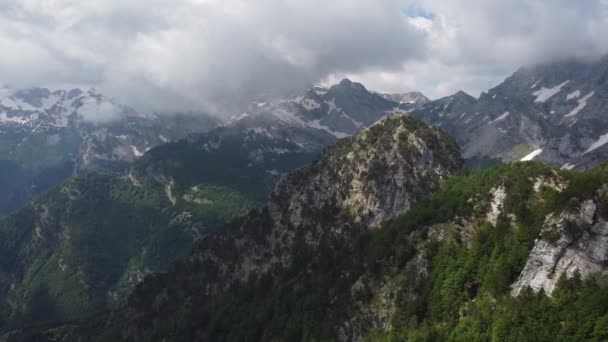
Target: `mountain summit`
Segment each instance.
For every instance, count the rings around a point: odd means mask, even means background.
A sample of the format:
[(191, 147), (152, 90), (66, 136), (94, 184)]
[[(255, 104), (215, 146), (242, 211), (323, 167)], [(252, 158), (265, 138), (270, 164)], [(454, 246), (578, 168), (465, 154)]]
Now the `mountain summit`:
[(462, 147), (464, 157), (479, 159), (490, 158), (508, 162), (532, 159), (568, 169), (574, 168), (585, 169), (596, 165), (608, 156), (605, 145), (608, 140), (608, 118), (603, 111), (608, 105), (608, 57), (595, 62), (565, 61), (522, 68), (496, 87), (484, 93), (477, 100), (462, 93), (430, 102), (410, 114), (429, 123), (441, 126), (457, 139)]

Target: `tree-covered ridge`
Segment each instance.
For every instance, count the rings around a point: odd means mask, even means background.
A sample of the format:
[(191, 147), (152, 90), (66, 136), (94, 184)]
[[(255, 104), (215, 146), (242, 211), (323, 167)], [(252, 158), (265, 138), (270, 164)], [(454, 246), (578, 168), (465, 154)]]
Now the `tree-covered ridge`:
[[(171, 340), (269, 340), (314, 341), (363, 339), (392, 341), (447, 340), (477, 341), (528, 340), (558, 340), (605, 339), (608, 296), (607, 282), (601, 277), (560, 279), (552, 297), (526, 289), (517, 297), (511, 296), (511, 286), (517, 279), (535, 242), (542, 236), (541, 228), (549, 213), (574, 211), (585, 200), (597, 201), (599, 219), (605, 219), (607, 212), (608, 164), (584, 173), (560, 171), (535, 163), (520, 163), (455, 176), (444, 184), (442, 190), (430, 196), (407, 213), (389, 222), (379, 229), (363, 233), (354, 244), (338, 251), (320, 248), (312, 264), (294, 262), (279, 278), (263, 277), (254, 283), (234, 288), (227, 295), (214, 297), (205, 305), (195, 305), (186, 310), (173, 310), (181, 303), (166, 303), (158, 310), (173, 312), (163, 322), (140, 327), (148, 338), (167, 338)], [(112, 340), (125, 335), (118, 322), (104, 318), (83, 325), (65, 326), (53, 333), (65, 336), (85, 336), (105, 326), (98, 340)], [(195, 291), (196, 286), (187, 280), (203, 267), (189, 269), (187, 264), (174, 265), (171, 291)], [(153, 300), (156, 287), (161, 278), (140, 287), (137, 298), (133, 298), (131, 313), (145, 316), (152, 313), (138, 312), (136, 301)], [(504, 187), (506, 194), (495, 223), (491, 222), (492, 192), (498, 187)], [(567, 234), (578, 234), (589, 227), (573, 227)], [(28, 331), (34, 336), (41, 337), (38, 332)], [(128, 325), (122, 329), (134, 329)]]
[[(323, 177), (338, 177), (350, 159), (368, 163), (366, 175), (354, 168), (345, 178), (366, 177), (376, 161), (363, 146), (382, 146), (382, 140), (366, 145), (376, 134), (370, 130), (335, 147), (336, 155), (327, 152), (319, 163), (297, 172), (276, 189), (269, 206), (243, 220), (224, 227), (230, 234), (217, 233), (202, 241), (190, 258), (172, 265), (168, 274), (153, 275), (141, 283), (124, 308), (83, 323), (47, 326), (15, 332), (9, 340), (86, 339), (109, 341), (130, 338), (135, 341), (160, 340), (176, 341), (189, 340), (216, 341), (268, 340), (291, 341), (362, 340), (410, 341), (429, 340), (605, 340), (608, 291), (602, 275), (584, 277), (576, 273), (558, 278), (556, 289), (550, 294), (525, 289), (513, 297), (514, 285), (520, 277), (533, 249), (542, 241), (557, 245), (567, 237), (575, 244), (591, 234), (597, 224), (605, 225), (608, 211), (608, 163), (585, 173), (562, 171), (536, 163), (521, 163), (472, 172), (465, 171), (443, 183), (441, 190), (421, 201), (407, 212), (372, 230), (346, 224), (354, 217), (349, 210), (335, 210), (334, 198), (326, 198), (328, 206), (319, 205), (315, 197), (299, 197), (311, 189), (324, 188)], [(291, 258), (281, 259), (280, 231), (291, 232), (301, 216), (273, 216), (284, 204), (293, 214), (294, 203), (309, 203), (311, 221), (303, 224), (312, 234), (295, 234)], [(259, 251), (255, 258), (248, 258), (243, 265), (254, 268), (260, 260), (289, 260), (285, 269), (267, 262), (268, 272), (249, 273), (249, 280), (223, 281), (225, 274), (236, 275), (244, 270), (236, 266), (245, 251)], [(575, 218), (590, 201), (594, 204), (593, 227)], [(386, 184), (383, 176), (395, 176), (391, 167), (376, 172), (371, 184)], [(351, 240), (336, 238), (352, 227), (358, 228)], [(556, 216), (569, 220), (559, 228), (551, 224)], [(367, 150), (381, 156), (383, 147)], [(393, 121), (383, 126), (392, 132), (400, 125), (391, 128)], [(260, 249), (269, 240), (274, 248)], [(314, 227), (326, 229), (317, 233)], [(352, 148), (360, 153), (351, 155)]]
[(108, 176), (89, 174), (68, 181), (58, 188), (43, 195), (24, 208), (0, 221), (0, 270), (3, 275), (0, 279), (0, 292), (2, 296), (1, 326), (14, 326), (49, 320), (80, 319), (122, 303), (132, 288), (146, 273), (162, 271), (173, 261), (188, 254), (194, 242), (212, 231), (219, 225), (245, 214), (255, 206), (254, 202), (227, 187), (201, 185), (192, 190), (190, 197), (181, 198), (174, 206), (161, 185), (151, 182), (134, 184), (131, 180)]
[[(440, 322), (446, 317), (458, 317), (458, 311), (467, 301), (470, 271), (462, 272), (459, 266), (483, 261), (484, 257), (478, 252), (469, 260), (458, 260), (458, 253), (468, 253), (454, 219), (479, 220), (480, 227), (475, 229), (481, 238), (483, 229), (495, 229), (482, 222), (487, 211), (486, 195), (499, 180), (505, 181), (509, 189), (526, 197), (534, 197), (529, 177), (554, 176), (554, 169), (534, 164), (523, 164), (455, 177), (445, 183), (442, 190), (416, 206), (408, 213), (386, 224), (382, 229), (366, 233), (360, 237), (352, 249), (343, 249), (337, 258), (324, 258), (322, 254), (333, 255), (331, 251), (323, 252), (309, 272), (295, 267), (269, 291), (264, 283), (239, 291), (239, 295), (218, 299), (219, 308), (203, 313), (209, 316), (208, 340), (241, 340), (248, 336), (257, 336), (259, 340), (324, 340), (338, 338), (342, 334), (343, 340), (357, 337), (349, 334), (371, 334), (378, 323), (395, 331), (431, 324), (429, 320)], [(512, 242), (502, 241), (508, 234), (489, 234), (495, 243), (509, 243), (520, 246), (511, 253), (509, 245), (501, 250), (509, 256), (479, 277), (491, 279), (475, 287), (490, 288), (505, 291), (518, 274), (537, 234), (521, 228)], [(432, 284), (447, 284), (452, 281), (457, 282), (444, 289), (435, 289)], [(501, 275), (508, 269), (507, 279), (492, 279)], [(419, 269), (420, 264), (430, 263), (428, 270)], [(516, 199), (506, 203), (505, 207), (515, 206)], [(432, 242), (437, 235), (444, 237), (441, 242)], [(474, 269), (488, 266), (470, 265)], [(484, 248), (494, 251), (492, 245)], [(419, 276), (428, 272), (428, 278)]]
[(211, 133), (196, 135), (184, 140), (163, 145), (151, 150), (133, 165), (131, 175), (137, 179), (145, 179), (159, 182), (174, 181), (174, 188), (180, 197), (189, 192), (192, 188), (201, 184), (209, 184), (237, 190), (244, 196), (261, 206), (279, 178), (283, 175), (304, 166), (318, 158), (319, 153), (304, 151), (298, 146), (285, 139), (272, 139), (254, 131), (233, 132), (226, 128), (219, 128)]
[[(578, 271), (571, 278), (562, 273), (553, 294), (547, 294), (542, 290), (536, 293), (529, 288), (525, 289), (517, 296), (513, 296), (512, 286), (520, 274), (532, 247), (540, 239), (547, 239), (546, 232), (540, 229), (548, 214), (575, 211), (586, 200), (594, 200), (598, 205), (598, 214), (604, 221), (608, 215), (608, 163), (585, 173), (571, 173), (559, 172), (537, 164), (526, 163), (502, 167), (483, 174), (474, 174), (473, 186), (479, 186), (478, 179), (493, 179), (490, 183), (503, 182), (508, 192), (503, 212), (495, 226), (483, 220), (484, 210), (475, 215), (475, 206), (470, 206), (471, 201), (462, 201), (471, 195), (455, 184), (467, 184), (457, 180), (447, 185), (446, 190), (429, 199), (430, 206), (463, 196), (453, 203), (462, 203), (446, 210), (454, 214), (439, 218), (417, 218), (417, 211), (425, 212), (425, 205), (396, 221), (393, 229), (404, 229), (413, 221), (416, 227), (431, 225), (427, 228), (430, 233), (438, 227), (444, 230), (441, 238), (432, 238), (422, 244), (429, 259), (428, 274), (420, 278), (424, 281), (411, 287), (420, 295), (415, 298), (398, 296), (389, 331), (378, 329), (368, 332), (366, 336), (368, 340), (397, 341), (440, 340), (463, 341), (570, 341), (591, 340), (602, 341), (608, 338), (606, 327), (608, 312), (608, 280), (599, 273), (582, 281)], [(471, 216), (481, 220), (481, 224), (475, 224), (475, 235), (468, 241), (458, 221)], [(544, 186), (534, 189), (539, 178), (560, 177), (564, 190)], [(563, 234), (577, 237), (590, 228), (584, 225), (572, 225)], [(445, 226), (435, 224), (446, 221), (451, 222)]]
[[(325, 151), (318, 162), (295, 172), (281, 181), (270, 196), (266, 207), (249, 215), (242, 220), (226, 226), (202, 240), (190, 258), (174, 265), (167, 274), (156, 274), (145, 279), (130, 298), (126, 307), (100, 319), (108, 322), (93, 321), (95, 327), (105, 326), (102, 331), (84, 332), (105, 339), (157, 340), (167, 336), (177, 340), (191, 340), (207, 334), (210, 315), (217, 315), (228, 298), (243, 299), (237, 289), (245, 290), (259, 286), (269, 293), (279, 290), (274, 287), (288, 274), (294, 276), (319, 262), (333, 260), (345, 246), (350, 246), (365, 229), (379, 229), (383, 222), (408, 210), (462, 167), (457, 145), (439, 129), (429, 127), (409, 117), (399, 116), (379, 123), (351, 138), (343, 140)], [(238, 317), (242, 315), (226, 308), (226, 312)], [(84, 325), (77, 331), (86, 331), (91, 327)], [(251, 308), (247, 302), (242, 304), (245, 311)], [(65, 326), (52, 333), (63, 333)], [(239, 332), (226, 325), (230, 331)]]

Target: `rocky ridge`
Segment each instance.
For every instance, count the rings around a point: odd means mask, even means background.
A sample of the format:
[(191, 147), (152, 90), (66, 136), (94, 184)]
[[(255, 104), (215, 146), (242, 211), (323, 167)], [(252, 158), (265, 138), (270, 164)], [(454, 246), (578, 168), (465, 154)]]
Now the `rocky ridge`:
[[(128, 306), (108, 317), (108, 323), (114, 328), (106, 330), (105, 337), (117, 332), (118, 325), (127, 329), (120, 332), (120, 338), (155, 339), (169, 332), (164, 330), (166, 318), (211, 309), (209, 299), (226, 297), (238, 288), (274, 284), (278, 285), (295, 265), (313, 265), (352, 245), (361, 234), (378, 229), (383, 222), (407, 211), (430, 192), (439, 188), (440, 184), (462, 166), (457, 147), (449, 137), (439, 130), (430, 128), (411, 118), (400, 116), (378, 123), (351, 138), (345, 139), (323, 153), (319, 161), (292, 174), (280, 182), (272, 193), (266, 207), (204, 239), (186, 263), (177, 263), (166, 275), (160, 274), (145, 279), (131, 297)], [(190, 322), (186, 329), (177, 334), (182, 337), (205, 336), (204, 326)], [(152, 330), (138, 330), (138, 322), (157, 326)]]
[(588, 169), (606, 159), (604, 154), (605, 136), (608, 129), (604, 110), (608, 105), (606, 94), (608, 90), (608, 57), (593, 61), (577, 61), (573, 60), (523, 67), (499, 85), (483, 93), (476, 99), (462, 92), (438, 100), (432, 101), (413, 111), (412, 115), (426, 122), (441, 126), (457, 139), (462, 148), (464, 159), (495, 159), (508, 162), (532, 159), (567, 169)]

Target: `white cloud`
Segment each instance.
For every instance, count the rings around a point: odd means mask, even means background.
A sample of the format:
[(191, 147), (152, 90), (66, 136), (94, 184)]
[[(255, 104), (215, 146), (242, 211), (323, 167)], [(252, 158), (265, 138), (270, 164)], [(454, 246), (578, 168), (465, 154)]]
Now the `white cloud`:
[(377, 75), (351, 75), (355, 79), (395, 91), (401, 87), (407, 89), (417, 89), (432, 97), (446, 96), (458, 90), (464, 90), (474, 95), (495, 85), (522, 65), (534, 64), (569, 58), (596, 58), (608, 53), (608, 43), (603, 32), (608, 32), (608, 0), (591, 0), (581, 1), (559, 0), (552, 1), (528, 0), (419, 0), (413, 4), (423, 12), (432, 15), (415, 16), (409, 20), (419, 29), (426, 32), (428, 58), (423, 61), (408, 61), (398, 73), (404, 81), (389, 83), (378, 82)]
[(361, 81), (372, 89), (391, 91), (420, 90), (432, 97), (445, 96), (462, 89), (475, 95), (494, 85), (521, 65), (569, 57), (595, 57), (607, 52), (608, 4), (606, 0), (568, 1), (488, 0), (289, 0), (172, 0), (0, 0), (0, 84), (10, 84), (15, 87), (73, 84), (97, 87), (126, 104), (157, 110), (202, 109), (218, 112), (261, 95), (291, 91), (322, 80), (335, 80), (346, 75)]
[(205, 1), (183, 0), (166, 1), (112, 0), (75, 2), (66, 0), (5, 0), (0, 3), (0, 50), (16, 52), (0, 57), (0, 69), (6, 77), (3, 81), (17, 87), (51, 84), (84, 84), (104, 89), (122, 101), (155, 108), (204, 107), (214, 110), (264, 94), (300, 88), (338, 70), (356, 72), (372, 68), (393, 69), (404, 61), (424, 54), (425, 35), (409, 23), (403, 12), (400, 1), (390, 0), (380, 2), (369, 0), (339, 1), (209, 0)]

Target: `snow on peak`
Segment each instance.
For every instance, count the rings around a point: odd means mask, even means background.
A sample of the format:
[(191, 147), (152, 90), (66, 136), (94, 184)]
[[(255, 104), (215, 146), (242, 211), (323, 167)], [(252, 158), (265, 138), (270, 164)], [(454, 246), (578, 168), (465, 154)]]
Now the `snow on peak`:
[(543, 87), (540, 89), (532, 93), (532, 95), (536, 97), (535, 102), (543, 103), (555, 95), (559, 93), (564, 86), (570, 82), (571, 81), (567, 80), (558, 85), (551, 88), (547, 88)]
[(10, 123), (22, 125), (28, 122), (28, 119), (24, 117), (19, 117), (13, 116), (9, 117), (4, 111), (0, 111), (0, 124), (6, 123)]

